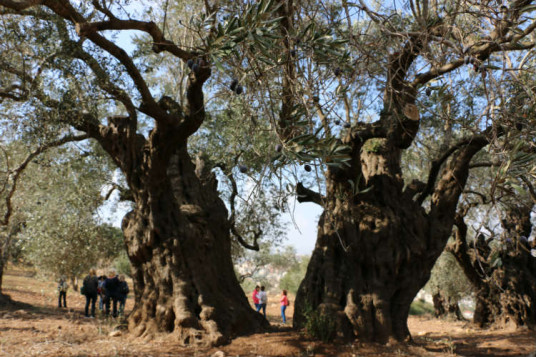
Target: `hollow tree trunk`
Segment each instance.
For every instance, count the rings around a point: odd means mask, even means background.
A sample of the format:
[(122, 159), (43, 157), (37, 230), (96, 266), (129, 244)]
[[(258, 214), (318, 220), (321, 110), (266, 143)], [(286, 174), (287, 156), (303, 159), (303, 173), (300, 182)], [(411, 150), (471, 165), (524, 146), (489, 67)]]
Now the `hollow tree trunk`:
[(200, 341), (211, 344), (220, 344), (237, 335), (255, 332), (267, 322), (251, 308), (236, 278), (231, 261), (229, 227), (226, 208), (217, 195), (215, 178), (211, 176), (203, 181), (195, 173), (195, 168), (184, 148), (171, 158), (166, 174), (157, 181), (149, 183), (147, 191), (133, 194), (145, 198), (144, 202), (137, 202), (136, 208), (122, 220), (128, 254), (132, 264), (135, 296), (135, 306), (129, 318), (129, 328), (138, 335), (149, 334), (159, 331), (172, 332), (184, 343), (195, 343)]
[(536, 266), (527, 262), (531, 257), (527, 252), (514, 252), (501, 253), (502, 266), (491, 269), (488, 279), (484, 282), (487, 286), (478, 290), (476, 296), (477, 301), (474, 318), (474, 322), (481, 326), (485, 326), (490, 324), (499, 325), (504, 325), (512, 322), (517, 327), (526, 326), (532, 328), (536, 327)]

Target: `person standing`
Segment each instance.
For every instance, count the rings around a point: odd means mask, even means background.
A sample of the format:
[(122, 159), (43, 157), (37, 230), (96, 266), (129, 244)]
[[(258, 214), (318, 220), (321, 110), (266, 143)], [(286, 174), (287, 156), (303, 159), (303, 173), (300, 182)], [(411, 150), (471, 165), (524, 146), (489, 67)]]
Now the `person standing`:
[(105, 280), (103, 285), (105, 293), (105, 297), (104, 301), (105, 307), (105, 312), (106, 316), (109, 316), (110, 310), (110, 304), (113, 304), (112, 316), (117, 318), (117, 305), (119, 297), (119, 280), (115, 272), (116, 271), (110, 271), (107, 279)]
[(66, 295), (68, 288), (68, 284), (67, 284), (65, 276), (61, 276), (58, 285), (58, 291), (59, 295), (58, 302), (58, 307), (61, 308), (62, 306), (62, 298), (63, 300), (63, 307), (67, 308), (66, 303)]
[(260, 287), (257, 285), (253, 291), (252, 294), (252, 299), (255, 306), (256, 311), (259, 312), (260, 308), (260, 306), (258, 296), (259, 291)]
[(256, 295), (258, 296), (260, 308), (256, 311), (260, 311), (262, 309), (264, 317), (266, 318), (266, 314), (267, 298), (267, 294), (265, 290), (265, 286), (261, 286), (260, 288), (260, 292)]
[(125, 305), (127, 296), (129, 292), (129, 289), (128, 284), (125, 280), (125, 276), (121, 274), (119, 277), (119, 315), (123, 315), (124, 313)]
[(90, 317), (89, 312), (89, 307), (91, 303), (91, 317), (95, 318), (95, 309), (96, 301), (98, 293), (98, 284), (99, 284), (95, 269), (90, 269), (89, 274), (83, 279), (82, 293), (86, 296), (85, 315), (86, 317)]
[(283, 322), (284, 323), (286, 323), (286, 317), (285, 313), (286, 309), (289, 304), (289, 302), (287, 296), (287, 291), (283, 289), (282, 294), (280, 300), (281, 310), (281, 314)]
[(98, 285), (99, 305), (99, 309), (101, 312), (104, 308), (104, 300), (105, 296), (104, 287), (104, 281), (106, 280), (106, 276), (104, 275), (102, 275), (98, 277)]

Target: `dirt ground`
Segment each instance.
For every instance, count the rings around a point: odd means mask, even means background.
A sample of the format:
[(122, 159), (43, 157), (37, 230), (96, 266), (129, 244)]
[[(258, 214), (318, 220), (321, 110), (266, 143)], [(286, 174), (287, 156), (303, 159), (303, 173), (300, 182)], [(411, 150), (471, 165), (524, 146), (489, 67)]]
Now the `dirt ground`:
[[(509, 329), (494, 329), (484, 330), (476, 328), (469, 322), (454, 322), (442, 321), (428, 317), (409, 317), (409, 327), (416, 343), (410, 345), (400, 344), (388, 346), (358, 343), (345, 345), (335, 344), (324, 344), (309, 340), (300, 333), (290, 330), (291, 318), (285, 327), (280, 321), (279, 308), (276, 302), (268, 305), (268, 317), (274, 331), (235, 339), (231, 344), (217, 348), (208, 348), (200, 346), (181, 346), (168, 335), (157, 336), (150, 340), (135, 338), (125, 332), (125, 325), (119, 320), (102, 318), (88, 319), (83, 316), (85, 298), (72, 290), (67, 295), (67, 309), (57, 309), (56, 282), (35, 279), (25, 270), (10, 269), (4, 277), (4, 290), (17, 304), (0, 304), (0, 356), (159, 356), (210, 356), (219, 351), (230, 357), (309, 356), (330, 356), (353, 357), (376, 356), (527, 356), (536, 357), (536, 336), (533, 331)], [(132, 299), (128, 299), (126, 309), (132, 309)], [(292, 304), (286, 315), (292, 316)]]

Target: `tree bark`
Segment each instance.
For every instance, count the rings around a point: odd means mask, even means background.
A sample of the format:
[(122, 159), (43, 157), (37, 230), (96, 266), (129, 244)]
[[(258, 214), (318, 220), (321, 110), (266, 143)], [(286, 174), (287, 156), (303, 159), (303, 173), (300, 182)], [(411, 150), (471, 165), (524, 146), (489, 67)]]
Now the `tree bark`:
[(316, 309), (338, 316), (337, 325), (339, 336), (346, 338), (357, 338), (386, 343), (392, 336), (397, 340), (406, 340), (410, 336), (406, 321), (408, 316), (410, 305), (417, 293), (427, 280), (436, 257), (427, 255), (426, 246), (421, 239), (425, 238), (429, 229), (423, 210), (407, 201), (403, 202), (391, 199), (389, 193), (394, 188), (387, 185), (380, 186), (378, 181), (374, 194), (370, 194), (368, 201), (355, 205), (336, 203), (333, 209), (327, 209), (320, 218), (317, 242), (304, 280), (300, 286), (296, 300), (294, 320), (296, 328), (305, 325), (304, 307), (308, 305)]
[(231, 261), (229, 227), (226, 208), (217, 195), (215, 178), (211, 176), (199, 178), (195, 173), (195, 168), (184, 148), (170, 158), (166, 176), (157, 182), (148, 183), (147, 191), (135, 194), (139, 199), (143, 196), (144, 202), (138, 202), (135, 209), (124, 218), (123, 227), (128, 254), (132, 263), (135, 297), (135, 307), (129, 318), (129, 327), (136, 335), (151, 334), (158, 331), (173, 332), (183, 343), (195, 343), (222, 344), (232, 337), (257, 331), (267, 322), (251, 308), (236, 279)]
[[(357, 140), (349, 142), (354, 146), (354, 166), (346, 169), (334, 168), (327, 173), (325, 209), (320, 218), (317, 241), (306, 275), (298, 291), (294, 319), (295, 327), (304, 327), (306, 320), (305, 312), (308, 307), (337, 317), (337, 336), (347, 339), (356, 338), (383, 343), (393, 340), (406, 341), (411, 339), (407, 323), (410, 306), (417, 293), (429, 279), (432, 267), (443, 250), (452, 231), (456, 205), (467, 179), (469, 163), (474, 154), (487, 144), (485, 137), (474, 137), (452, 151), (452, 156), (443, 169), (437, 183), (429, 193), (433, 193), (428, 211), (423, 208), (419, 198), (413, 198), (416, 193), (411, 186), (405, 190), (400, 167), (400, 149), (395, 145), (406, 145), (406, 136), (412, 133), (407, 129), (399, 140), (375, 138), (361, 146)], [(362, 177), (362, 181), (350, 185), (349, 178)], [(409, 128), (418, 129), (414, 122)]]
[(445, 318), (457, 320), (464, 320), (463, 316), (460, 309), (457, 301), (451, 298), (444, 296), (441, 291), (437, 291), (433, 296), (434, 314), (436, 318)]
[(490, 248), (490, 241), (479, 235), (472, 244), (467, 244), (466, 227), (462, 216), (458, 216), (456, 222), (457, 228), (455, 245), (449, 248), (476, 289), (476, 306), (473, 321), (482, 327), (492, 324), (501, 325), (512, 323), (517, 326), (526, 326), (533, 329), (536, 325), (536, 258), (531, 256), (530, 249), (536, 248), (536, 243), (529, 243), (526, 239), (531, 233), (530, 217), (532, 205), (522, 207), (509, 207), (503, 220), (505, 233), (500, 246), (496, 248)]
[(5, 265), (5, 262), (3, 258), (3, 252), (1, 248), (0, 249), (0, 296), (3, 295), (3, 277)]

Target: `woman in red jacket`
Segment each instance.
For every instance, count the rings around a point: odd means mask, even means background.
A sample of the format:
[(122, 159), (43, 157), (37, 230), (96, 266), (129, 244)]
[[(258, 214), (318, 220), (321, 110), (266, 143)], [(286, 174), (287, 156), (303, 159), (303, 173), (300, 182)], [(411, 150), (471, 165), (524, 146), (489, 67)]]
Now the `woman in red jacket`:
[(285, 313), (286, 309), (289, 304), (289, 302), (287, 296), (287, 292), (288, 291), (284, 290), (282, 291), (282, 295), (280, 299), (281, 310), (281, 314), (283, 322), (284, 323), (286, 323), (286, 318)]
[(257, 285), (253, 291), (252, 294), (252, 299), (255, 306), (256, 311), (258, 312), (260, 309), (260, 303), (259, 299), (257, 295), (260, 289), (258, 285)]

